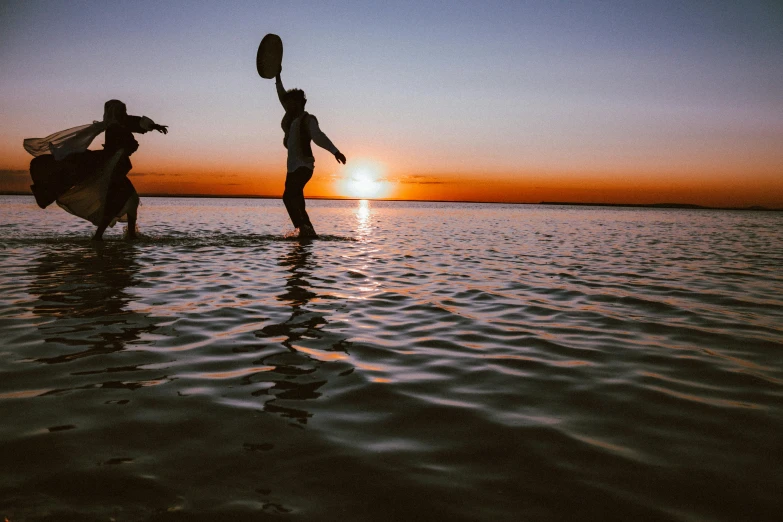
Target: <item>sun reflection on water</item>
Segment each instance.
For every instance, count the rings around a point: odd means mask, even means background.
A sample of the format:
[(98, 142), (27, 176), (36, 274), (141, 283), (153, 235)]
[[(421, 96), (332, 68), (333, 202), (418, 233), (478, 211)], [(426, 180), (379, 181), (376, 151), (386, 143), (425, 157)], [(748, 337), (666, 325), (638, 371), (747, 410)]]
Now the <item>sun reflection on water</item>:
[(362, 279), (361, 283), (358, 288), (362, 295), (374, 292), (378, 290), (380, 283), (373, 279), (369, 261), (378, 248), (372, 244), (373, 227), (372, 224), (372, 213), (369, 200), (359, 200), (354, 212), (356, 219), (356, 233), (361, 245), (356, 251), (356, 255), (355, 259), (361, 260), (361, 263), (353, 267), (351, 271), (356, 279)]
[(370, 235), (372, 230), (371, 221), (371, 214), (369, 201), (365, 199), (358, 201), (358, 206), (355, 212), (357, 223), (357, 233), (362, 236), (366, 236)]

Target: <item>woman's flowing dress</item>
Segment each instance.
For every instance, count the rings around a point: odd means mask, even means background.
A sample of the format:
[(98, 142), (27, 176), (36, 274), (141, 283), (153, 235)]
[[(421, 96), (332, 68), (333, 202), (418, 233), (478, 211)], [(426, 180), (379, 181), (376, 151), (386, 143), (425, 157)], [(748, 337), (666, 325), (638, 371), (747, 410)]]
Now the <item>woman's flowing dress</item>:
[[(98, 226), (106, 213), (112, 216), (111, 227), (118, 221), (126, 221), (128, 212), (138, 204), (138, 194), (127, 176), (132, 167), (130, 157), (139, 147), (132, 133), (142, 134), (152, 129), (153, 121), (145, 117), (127, 116), (122, 124), (114, 123), (107, 126), (101, 122), (56, 133), (46, 138), (25, 140), (25, 150), (36, 156), (31, 162), (30, 171), (33, 182), (31, 188), (39, 206), (43, 208), (56, 201), (61, 208)], [(88, 146), (97, 135), (105, 130), (104, 150), (87, 150)]]

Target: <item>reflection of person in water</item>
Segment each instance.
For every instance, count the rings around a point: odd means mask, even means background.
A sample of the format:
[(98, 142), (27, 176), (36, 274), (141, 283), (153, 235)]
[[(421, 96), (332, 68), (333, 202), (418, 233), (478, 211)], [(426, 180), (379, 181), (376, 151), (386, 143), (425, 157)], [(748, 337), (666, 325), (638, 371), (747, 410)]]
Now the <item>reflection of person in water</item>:
[(59, 363), (122, 350), (126, 344), (139, 338), (142, 332), (151, 332), (156, 327), (145, 318), (127, 311), (127, 306), (132, 297), (127, 290), (140, 282), (138, 276), (139, 266), (135, 260), (132, 247), (118, 244), (122, 251), (107, 253), (87, 247), (74, 249), (73, 245), (50, 252), (37, 259), (29, 270), (34, 276), (29, 292), (39, 299), (32, 309), (39, 317), (51, 317), (54, 321), (41, 325), (40, 330), (47, 341), (68, 346), (80, 346), (79, 351), (38, 360), (48, 363)]
[(308, 304), (318, 297), (307, 279), (314, 267), (311, 259), (312, 253), (312, 242), (294, 244), (293, 249), (282, 257), (279, 264), (287, 267), (288, 275), (284, 292), (277, 298), (291, 307), (291, 316), (282, 323), (267, 325), (255, 334), (259, 337), (284, 337), (281, 343), (289, 352), (283, 357), (278, 353), (264, 358), (258, 363), (275, 366), (274, 373), (286, 376), (284, 380), (276, 380), (272, 388), (254, 392), (254, 395), (267, 394), (274, 394), (275, 398), (264, 403), (264, 410), (294, 419), (304, 425), (311, 414), (304, 410), (275, 403), (278, 399), (299, 401), (319, 398), (320, 394), (317, 390), (328, 381), (314, 377), (322, 363), (318, 360), (296, 349), (295, 344), (304, 339), (317, 339), (327, 343), (334, 341), (325, 351), (345, 352), (348, 344), (342, 336), (338, 338), (323, 329), (328, 323), (323, 313), (308, 309)]
[[(312, 244), (295, 244), (291, 252), (284, 256), (278, 264), (288, 267), (289, 276), (286, 281), (286, 292), (278, 296), (278, 300), (288, 303), (292, 309), (291, 317), (284, 323), (278, 326), (284, 327), (285, 332), (289, 337), (283, 344), (292, 350), (291, 341), (296, 341), (302, 336), (293, 329), (314, 329), (327, 322), (319, 315), (312, 314), (304, 307), (318, 295), (311, 290), (311, 286), (306, 277), (310, 275), (312, 267), (311, 259), (312, 253)], [(309, 319), (302, 322), (297, 321), (300, 317), (310, 315)]]
[(283, 142), (288, 151), (287, 170), (283, 200), (290, 218), (300, 237), (315, 237), (316, 233), (306, 211), (303, 189), (312, 176), (314, 168), (314, 159), (311, 147), (311, 141), (332, 153), (339, 163), (345, 164), (346, 158), (320, 129), (317, 118), (305, 111), (306, 97), (304, 92), (299, 89), (284, 90), (279, 72), (276, 77), (276, 88), (279, 99), (285, 110), (285, 115), (281, 123), (284, 134)]
[[(136, 238), (136, 224), (139, 199), (135, 189), (127, 176), (132, 167), (130, 157), (139, 147), (132, 133), (142, 134), (152, 130), (167, 134), (167, 126), (155, 124), (149, 117), (128, 116), (125, 104), (118, 100), (111, 100), (105, 103), (103, 120), (92, 124), (65, 130), (43, 138), (25, 139), (24, 148), (35, 157), (31, 162), (30, 169), (33, 184), (31, 188), (40, 207), (44, 208), (56, 200), (59, 206), (70, 212), (91, 222), (98, 227), (92, 239), (101, 240), (105, 229), (119, 220), (128, 222), (128, 238)], [(104, 151), (93, 151), (86, 149), (97, 135), (105, 131)]]

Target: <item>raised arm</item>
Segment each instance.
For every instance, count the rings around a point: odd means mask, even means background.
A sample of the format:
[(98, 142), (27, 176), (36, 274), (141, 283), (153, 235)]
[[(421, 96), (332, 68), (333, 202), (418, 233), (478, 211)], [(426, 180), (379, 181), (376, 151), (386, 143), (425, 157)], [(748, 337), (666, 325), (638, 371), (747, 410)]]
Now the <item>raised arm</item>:
[(278, 73), (275, 78), (275, 83), (278, 97), (280, 102), (285, 110), (285, 101), (284, 103), (286, 92), (283, 86), (281, 78), (280, 73)]
[(346, 158), (331, 141), (321, 130), (318, 124), (318, 122), (315, 116), (310, 115), (308, 119), (308, 128), (311, 139), (319, 146), (332, 153), (338, 162), (345, 164), (346, 162)]

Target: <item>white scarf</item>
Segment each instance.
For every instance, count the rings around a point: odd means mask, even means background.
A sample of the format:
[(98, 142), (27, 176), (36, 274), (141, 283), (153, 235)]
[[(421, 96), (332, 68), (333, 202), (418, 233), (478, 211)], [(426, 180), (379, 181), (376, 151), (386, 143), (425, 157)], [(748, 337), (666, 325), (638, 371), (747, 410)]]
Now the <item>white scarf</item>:
[(24, 147), (27, 152), (36, 157), (46, 154), (52, 154), (55, 160), (60, 160), (74, 153), (85, 151), (99, 134), (105, 131), (108, 125), (105, 121), (96, 121), (91, 124), (84, 125), (60, 131), (43, 138), (30, 138), (24, 140)]
[(24, 149), (35, 157), (47, 154), (52, 154), (54, 159), (58, 161), (72, 154), (85, 151), (96, 137), (114, 123), (119, 123), (121, 117), (125, 112), (125, 106), (121, 101), (111, 100), (105, 104), (103, 121), (93, 121), (93, 123), (60, 131), (44, 138), (30, 138), (24, 140)]

